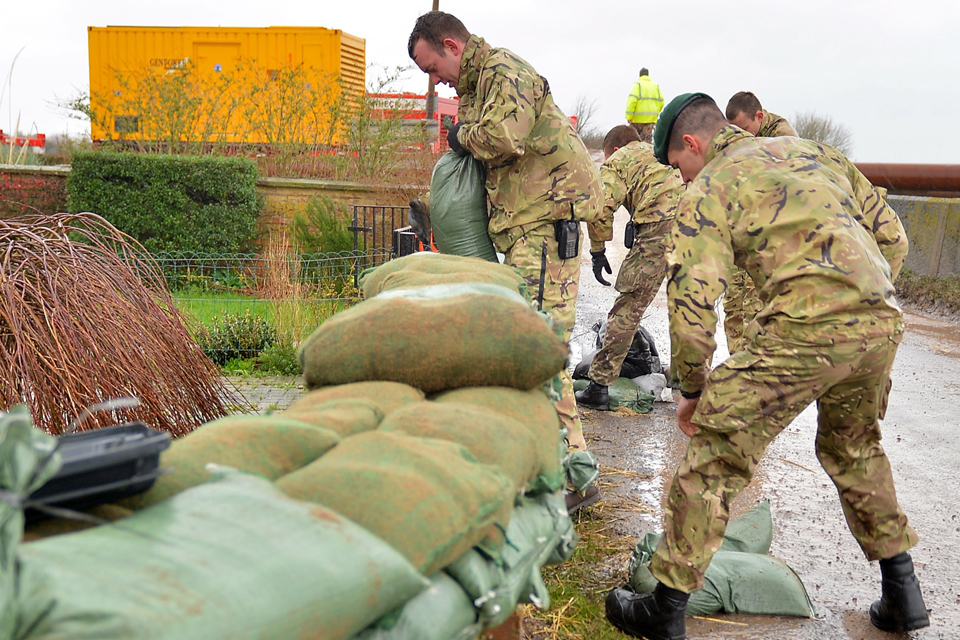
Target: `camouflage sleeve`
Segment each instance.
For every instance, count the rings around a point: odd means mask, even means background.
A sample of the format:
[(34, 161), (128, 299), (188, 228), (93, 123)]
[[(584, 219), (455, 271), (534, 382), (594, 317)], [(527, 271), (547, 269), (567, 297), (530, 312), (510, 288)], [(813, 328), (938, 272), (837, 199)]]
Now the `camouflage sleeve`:
[(534, 78), (528, 73), (520, 72), (510, 76), (503, 73), (496, 73), (485, 89), (479, 121), (474, 123), (464, 123), (458, 133), (458, 141), (478, 160), (492, 162), (523, 155), (525, 142), (532, 130), (536, 121), (535, 94)]
[(848, 178), (854, 190), (853, 196), (860, 205), (863, 215), (859, 222), (875, 239), (882, 254), (890, 266), (893, 282), (897, 279), (908, 252), (908, 238), (897, 213), (886, 202), (879, 192), (851, 161), (847, 160), (848, 168)]
[(588, 223), (588, 234), (590, 239), (591, 251), (598, 251), (604, 248), (606, 242), (612, 240), (614, 214), (624, 203), (627, 193), (627, 185), (617, 171), (605, 162), (600, 168), (600, 175), (603, 188), (604, 203), (602, 213), (595, 221)]
[(667, 289), (672, 353), (670, 368), (671, 378), (680, 381), (682, 391), (692, 393), (703, 389), (716, 345), (714, 336), (717, 322), (716, 303), (724, 292), (733, 267), (733, 253), (729, 228), (725, 210), (716, 194), (707, 195), (698, 187), (691, 185), (680, 201), (673, 233), (673, 244), (668, 254), (668, 284)]

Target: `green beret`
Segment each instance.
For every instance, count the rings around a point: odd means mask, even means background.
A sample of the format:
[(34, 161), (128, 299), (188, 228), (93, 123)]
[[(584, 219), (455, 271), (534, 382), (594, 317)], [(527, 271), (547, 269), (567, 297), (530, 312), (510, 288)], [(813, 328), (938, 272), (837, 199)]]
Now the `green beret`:
[(660, 163), (670, 166), (667, 158), (668, 144), (674, 122), (684, 108), (697, 98), (704, 98), (713, 99), (708, 95), (701, 92), (681, 94), (672, 99), (664, 108), (660, 114), (654, 132), (654, 155)]

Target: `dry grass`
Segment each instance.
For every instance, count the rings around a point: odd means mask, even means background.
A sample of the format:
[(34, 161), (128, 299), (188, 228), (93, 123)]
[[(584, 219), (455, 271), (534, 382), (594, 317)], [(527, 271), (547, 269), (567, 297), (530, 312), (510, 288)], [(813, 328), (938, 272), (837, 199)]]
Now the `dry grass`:
[(191, 338), (157, 267), (142, 246), (93, 213), (26, 216), (0, 221), (0, 246), (3, 252), (0, 278), (0, 403), (4, 409), (23, 402), (30, 408), (37, 426), (56, 435), (87, 406), (113, 398), (132, 395), (140, 400), (141, 407), (97, 415), (84, 423), (84, 428), (94, 428), (124, 420), (140, 420), (153, 427), (179, 435), (226, 413), (222, 400), (226, 393), (216, 368)]

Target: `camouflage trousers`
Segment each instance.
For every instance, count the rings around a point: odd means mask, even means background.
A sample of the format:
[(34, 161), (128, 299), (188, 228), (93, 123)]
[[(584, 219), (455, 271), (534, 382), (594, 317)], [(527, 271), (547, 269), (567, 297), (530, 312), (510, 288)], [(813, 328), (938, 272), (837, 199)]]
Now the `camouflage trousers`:
[(750, 481), (767, 445), (812, 401), (817, 401), (818, 417), (816, 452), (821, 465), (836, 485), (848, 526), (869, 560), (889, 558), (916, 545), (918, 537), (897, 502), (889, 461), (881, 447), (879, 421), (884, 415), (890, 387), (890, 372), (903, 329), (901, 319), (879, 320), (873, 325), (888, 334), (840, 341), (828, 345), (760, 332), (750, 343), (711, 372), (692, 420), (698, 427), (670, 487), (665, 508), (664, 535), (651, 563), (652, 574), (665, 585), (688, 592), (702, 588), (705, 569), (720, 546), (729, 517), (729, 504)]
[(723, 301), (724, 315), (724, 330), (727, 340), (728, 350), (731, 355), (745, 348), (744, 336), (746, 327), (756, 316), (762, 308), (762, 304), (759, 299), (751, 276), (744, 269), (736, 268), (725, 293)]
[(602, 346), (595, 356), (589, 370), (588, 377), (597, 384), (613, 385), (619, 376), (621, 367), (646, 310), (658, 291), (666, 274), (666, 239), (675, 222), (670, 219), (665, 221), (636, 224), (635, 242), (621, 265), (615, 286), (619, 294), (608, 315), (606, 329)]
[[(504, 263), (517, 269), (526, 282), (528, 293), (537, 309), (546, 312), (558, 327), (562, 327), (564, 340), (569, 343), (576, 318), (576, 305), (580, 268), (580, 256), (565, 260), (559, 259), (559, 248), (554, 236), (553, 224), (547, 223), (526, 232), (506, 251)], [(568, 441), (572, 448), (586, 450), (581, 421), (578, 416), (572, 379), (565, 369), (561, 374), (561, 400), (555, 404), (562, 427), (566, 428)]]
[(640, 137), (641, 141), (653, 143), (653, 131), (656, 123), (629, 123), (636, 130)]

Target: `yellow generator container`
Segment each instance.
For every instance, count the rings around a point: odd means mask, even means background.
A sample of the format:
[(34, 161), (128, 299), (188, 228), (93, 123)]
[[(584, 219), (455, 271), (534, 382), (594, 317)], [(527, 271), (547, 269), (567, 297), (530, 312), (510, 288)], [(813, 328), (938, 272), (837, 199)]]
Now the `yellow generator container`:
[(142, 143), (176, 144), (186, 142), (273, 145), (296, 144), (320, 145), (338, 143), (351, 109), (359, 103), (365, 88), (365, 40), (340, 31), (319, 27), (230, 28), (226, 27), (108, 27), (88, 27), (90, 82), (91, 131), (94, 141), (121, 140)]

